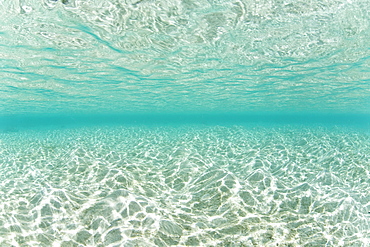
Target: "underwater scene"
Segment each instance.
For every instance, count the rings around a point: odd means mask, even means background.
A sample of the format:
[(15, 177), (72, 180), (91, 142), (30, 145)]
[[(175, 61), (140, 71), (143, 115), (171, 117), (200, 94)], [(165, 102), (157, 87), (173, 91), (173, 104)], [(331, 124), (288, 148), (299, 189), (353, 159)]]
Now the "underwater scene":
[(198, 246), (217, 247), (262, 246), (309, 247), (335, 246), (368, 247), (370, 243), (370, 0), (56, 0), (11, 0), (0, 3), (0, 247), (113, 247)]

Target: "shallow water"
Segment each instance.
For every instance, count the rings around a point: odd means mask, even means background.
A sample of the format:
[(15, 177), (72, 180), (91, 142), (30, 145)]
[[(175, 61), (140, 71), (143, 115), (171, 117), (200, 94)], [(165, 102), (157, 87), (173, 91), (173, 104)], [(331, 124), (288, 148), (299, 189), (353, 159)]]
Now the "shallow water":
[(22, 0), (0, 1), (0, 246), (70, 247), (97, 246), (313, 246), (370, 246), (370, 48), (370, 0)]
[(285, 0), (138, 0), (15, 0), (0, 2), (0, 26), (1, 80), (0, 89), (2, 93), (0, 109), (7, 114), (32, 113), (79, 113), (176, 112), (197, 111), (250, 112), (271, 111), (280, 112), (369, 113), (370, 105), (370, 52), (368, 42), (370, 38), (370, 24), (369, 0), (313, 0), (307, 1)]
[(368, 246), (370, 233), (370, 195), (369, 191), (370, 175), (370, 133), (343, 127), (292, 126), (286, 125), (263, 127), (258, 125), (242, 126), (211, 126), (191, 125), (156, 127), (118, 126), (79, 127), (39, 131), (35, 130), (1, 133), (0, 222), (0, 246), (271, 246)]

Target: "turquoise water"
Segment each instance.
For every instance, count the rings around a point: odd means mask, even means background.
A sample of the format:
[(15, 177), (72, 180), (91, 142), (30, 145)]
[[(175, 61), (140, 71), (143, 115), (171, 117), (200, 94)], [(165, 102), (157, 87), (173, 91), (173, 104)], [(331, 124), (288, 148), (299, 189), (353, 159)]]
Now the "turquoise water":
[(319, 246), (370, 246), (370, 21), (368, 0), (309, 1), (271, 0), (200, 1), (184, 0), (167, 1), (145, 0), (17, 0), (0, 2), (0, 202), (0, 246), (77, 246)]
[(370, 103), (369, 63), (370, 53), (368, 42), (370, 38), (368, 0), (342, 0), (280, 1), (276, 0), (208, 1), (177, 0), (169, 1), (141, 0), (110, 0), (96, 1), (58, 0), (16, 0), (1, 2), (1, 86), (2, 98), (0, 107), (4, 113), (82, 113), (172, 112), (300, 112), (304, 111), (330, 113), (334, 112), (369, 113)]

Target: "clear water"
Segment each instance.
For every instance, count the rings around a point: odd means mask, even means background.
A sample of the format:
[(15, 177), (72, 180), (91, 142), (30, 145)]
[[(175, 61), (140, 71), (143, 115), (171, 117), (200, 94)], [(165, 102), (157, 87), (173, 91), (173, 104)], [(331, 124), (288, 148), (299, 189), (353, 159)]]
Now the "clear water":
[(0, 246), (255, 246), (370, 246), (370, 16), (368, 0), (285, 1), (273, 0), (168, 1), (142, 0), (16, 0), (0, 2)]

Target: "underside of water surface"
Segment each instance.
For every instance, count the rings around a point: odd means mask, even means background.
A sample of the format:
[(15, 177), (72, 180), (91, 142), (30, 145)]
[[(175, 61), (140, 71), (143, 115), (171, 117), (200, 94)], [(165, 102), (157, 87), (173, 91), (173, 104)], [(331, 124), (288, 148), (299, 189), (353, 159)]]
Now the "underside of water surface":
[(369, 0), (313, 0), (307, 1), (285, 0), (170, 0), (13, 0), (0, 3), (1, 19), (0, 41), (1, 63), (1, 111), (8, 114), (31, 113), (72, 113), (182, 112), (186, 111), (247, 112), (271, 111), (278, 112), (337, 112), (370, 113), (369, 48), (370, 33)]
[(370, 247), (370, 23), (369, 0), (138, 0), (13, 0), (0, 3), (0, 247), (68, 247), (229, 246), (341, 246)]

